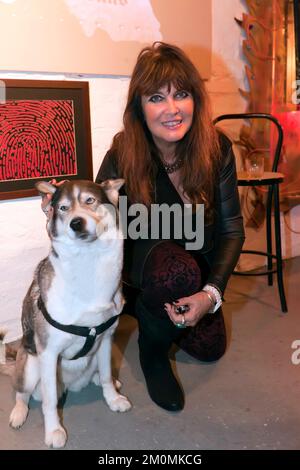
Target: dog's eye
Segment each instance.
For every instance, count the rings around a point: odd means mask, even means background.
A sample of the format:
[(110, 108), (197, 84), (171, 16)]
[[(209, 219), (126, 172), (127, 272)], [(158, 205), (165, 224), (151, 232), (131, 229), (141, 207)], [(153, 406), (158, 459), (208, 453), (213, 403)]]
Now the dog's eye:
[(86, 200), (86, 204), (92, 204), (97, 200), (93, 197), (88, 197)]
[(64, 212), (68, 211), (69, 207), (66, 205), (61, 205), (60, 207), (59, 205), (59, 210), (63, 212)]

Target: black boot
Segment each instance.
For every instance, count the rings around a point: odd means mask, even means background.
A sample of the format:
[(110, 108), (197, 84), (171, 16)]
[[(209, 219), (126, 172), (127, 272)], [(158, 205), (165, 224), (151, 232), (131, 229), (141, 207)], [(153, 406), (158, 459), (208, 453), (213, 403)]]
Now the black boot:
[(184, 405), (184, 395), (173, 373), (168, 356), (168, 352), (173, 341), (179, 337), (180, 332), (172, 322), (168, 318), (162, 319), (154, 317), (144, 306), (138, 297), (136, 304), (136, 313), (139, 325), (139, 340), (138, 338), (140, 361), (141, 365), (146, 381), (148, 392), (152, 400), (159, 406), (169, 411), (179, 411), (183, 409)]

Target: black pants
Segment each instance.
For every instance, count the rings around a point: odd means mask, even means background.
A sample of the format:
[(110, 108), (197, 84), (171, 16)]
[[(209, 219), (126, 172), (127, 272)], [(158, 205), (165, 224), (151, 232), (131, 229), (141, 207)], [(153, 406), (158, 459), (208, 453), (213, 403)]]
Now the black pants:
[[(159, 318), (166, 318), (167, 314), (164, 309), (164, 305), (185, 296), (189, 296), (199, 291), (206, 281), (208, 268), (204, 258), (188, 252), (182, 247), (170, 241), (165, 241), (155, 246), (150, 253), (145, 263), (141, 288), (138, 294), (143, 304), (152, 315)], [(187, 353), (199, 360), (206, 361), (214, 361), (218, 359), (224, 354), (226, 347), (226, 332), (222, 310), (220, 309), (214, 314), (207, 314), (200, 320), (196, 326), (182, 329), (181, 335), (177, 343)], [(131, 302), (129, 301), (128, 312), (131, 307), (132, 297), (131, 293)], [(129, 289), (125, 289), (125, 298), (127, 293)]]

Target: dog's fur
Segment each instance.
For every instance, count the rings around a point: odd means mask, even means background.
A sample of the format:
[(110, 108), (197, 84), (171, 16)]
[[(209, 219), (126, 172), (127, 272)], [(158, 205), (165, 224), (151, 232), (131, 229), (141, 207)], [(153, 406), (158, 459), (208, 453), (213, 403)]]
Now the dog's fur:
[(45, 426), (45, 443), (55, 448), (64, 447), (67, 437), (66, 432), (60, 423), (57, 411), (57, 400), (65, 390), (79, 391), (91, 381), (102, 386), (104, 398), (112, 411), (127, 411), (131, 406), (127, 398), (117, 392), (111, 376), (111, 351), (112, 335), (118, 322), (116, 322), (103, 333), (97, 337), (94, 346), (86, 356), (71, 360), (81, 349), (86, 338), (61, 331), (48, 323), (39, 309), (38, 298), (42, 298), (50, 316), (59, 323), (95, 327), (121, 312), (124, 303), (120, 287), (123, 256), (123, 240), (115, 220), (118, 191), (124, 180), (109, 180), (99, 185), (83, 180), (65, 182), (57, 188), (46, 182), (37, 183), (37, 187), (41, 194), (53, 193), (52, 201), (48, 206), (47, 230), (51, 241), (51, 250), (49, 256), (40, 262), (35, 272), (34, 279), (23, 302), (22, 320), (23, 334), (22, 342), (17, 354), (13, 383), (16, 392), (16, 403), (10, 415), (10, 425), (15, 428), (22, 426), (28, 414), (28, 403), (31, 395), (37, 399), (41, 399)]

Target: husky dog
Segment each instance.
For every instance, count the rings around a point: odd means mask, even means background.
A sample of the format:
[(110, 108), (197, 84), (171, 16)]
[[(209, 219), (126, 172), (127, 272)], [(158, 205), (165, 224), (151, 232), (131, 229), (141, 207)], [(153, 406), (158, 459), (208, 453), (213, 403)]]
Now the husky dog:
[(16, 391), (16, 403), (10, 415), (10, 425), (14, 428), (19, 428), (26, 420), (30, 396), (42, 401), (45, 429), (45, 444), (59, 449), (65, 445), (67, 438), (66, 432), (60, 423), (57, 411), (58, 399), (66, 389), (78, 392), (91, 381), (102, 386), (104, 398), (111, 410), (124, 412), (132, 407), (127, 398), (117, 392), (111, 376), (111, 357), (112, 335), (117, 325), (124, 303), (121, 291), (121, 273), (123, 258), (123, 238), (118, 223), (117, 211), (118, 191), (124, 181), (118, 179), (105, 181), (99, 185), (88, 181), (67, 181), (58, 187), (46, 182), (39, 182), (36, 186), (42, 195), (49, 193), (53, 195), (48, 207), (47, 231), (51, 241), (51, 250), (48, 257), (41, 261), (36, 269), (33, 281), (23, 302), (22, 319), (23, 335), (21, 345), (17, 353), (16, 365), (13, 377), (13, 384)]

